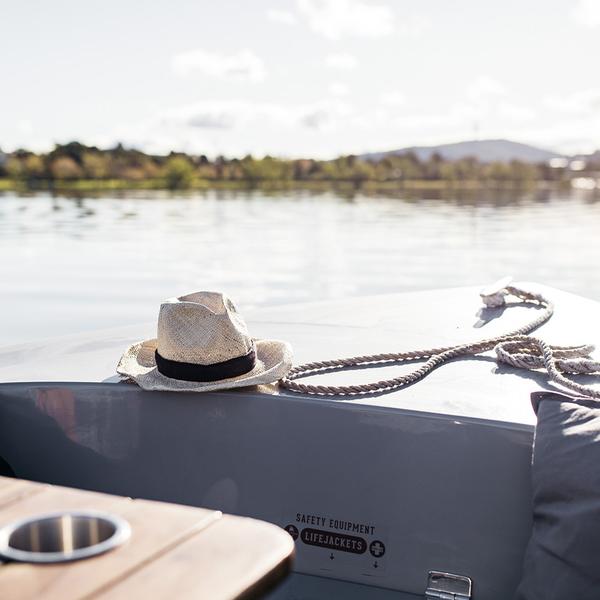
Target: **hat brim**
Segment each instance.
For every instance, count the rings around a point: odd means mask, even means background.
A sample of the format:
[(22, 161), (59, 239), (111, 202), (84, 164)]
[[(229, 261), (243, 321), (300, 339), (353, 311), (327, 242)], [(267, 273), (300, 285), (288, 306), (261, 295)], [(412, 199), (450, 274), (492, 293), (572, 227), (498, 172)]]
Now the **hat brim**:
[(151, 339), (134, 344), (127, 349), (121, 358), (117, 366), (117, 373), (128, 377), (136, 382), (142, 388), (146, 390), (165, 391), (198, 392), (234, 388), (276, 382), (288, 373), (292, 365), (292, 349), (288, 342), (276, 340), (255, 340), (256, 360), (254, 368), (247, 373), (232, 378), (208, 382), (197, 382), (174, 379), (165, 376), (157, 370), (155, 358), (155, 351), (157, 347), (157, 339)]

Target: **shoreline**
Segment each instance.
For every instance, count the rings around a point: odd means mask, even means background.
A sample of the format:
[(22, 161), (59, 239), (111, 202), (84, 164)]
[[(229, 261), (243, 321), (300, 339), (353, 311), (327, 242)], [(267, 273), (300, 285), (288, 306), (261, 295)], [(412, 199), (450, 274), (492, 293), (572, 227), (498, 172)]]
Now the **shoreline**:
[(440, 180), (426, 180), (420, 179), (397, 181), (384, 181), (366, 180), (359, 182), (344, 180), (223, 180), (195, 179), (184, 187), (170, 187), (165, 179), (145, 179), (141, 180), (113, 179), (99, 180), (95, 179), (55, 180), (42, 180), (28, 181), (16, 179), (0, 178), (0, 191), (29, 192), (92, 192), (115, 191), (141, 191), (146, 190), (179, 192), (205, 190), (244, 191), (261, 190), (265, 191), (370, 192), (417, 191), (421, 190), (440, 191), (505, 191), (572, 190), (571, 182), (559, 182), (543, 180), (524, 181)]

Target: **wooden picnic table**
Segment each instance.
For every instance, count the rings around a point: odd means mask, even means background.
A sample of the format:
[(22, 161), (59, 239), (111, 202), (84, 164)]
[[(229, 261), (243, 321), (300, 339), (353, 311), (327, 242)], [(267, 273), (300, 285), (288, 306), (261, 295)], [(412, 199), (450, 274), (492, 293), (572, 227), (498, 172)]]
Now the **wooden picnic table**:
[(226, 515), (214, 510), (116, 496), (8, 478), (0, 477), (0, 528), (12, 521), (59, 510), (95, 510), (108, 512), (126, 519), (131, 527), (131, 537), (125, 544), (104, 554), (73, 562), (40, 565), (12, 562), (0, 563), (0, 599), (15, 600), (42, 598), (46, 600), (65, 600), (86, 599), (111, 600), (139, 598), (161, 600), (257, 598), (286, 576), (290, 569), (293, 552), (293, 541), (286, 532), (271, 524), (248, 518)]

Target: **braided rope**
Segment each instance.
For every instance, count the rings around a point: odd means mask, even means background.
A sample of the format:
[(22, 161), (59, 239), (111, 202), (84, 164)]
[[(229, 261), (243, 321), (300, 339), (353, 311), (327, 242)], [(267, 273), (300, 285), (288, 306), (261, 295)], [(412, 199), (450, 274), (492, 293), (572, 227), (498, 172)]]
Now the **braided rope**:
[[(507, 284), (488, 293), (482, 293), (482, 299), (488, 307), (503, 306), (506, 296), (511, 295), (527, 303), (544, 307), (539, 316), (529, 323), (504, 335), (475, 342), (443, 347), (394, 353), (387, 353), (313, 362), (294, 367), (280, 382), (283, 387), (293, 392), (325, 396), (352, 396), (388, 392), (402, 388), (421, 380), (436, 368), (451, 359), (462, 356), (477, 355), (495, 348), (498, 360), (515, 367), (532, 370), (544, 367), (552, 381), (578, 393), (600, 399), (600, 392), (566, 378), (561, 372), (572, 373), (600, 373), (600, 364), (588, 356), (595, 348), (589, 345), (577, 346), (552, 346), (537, 338), (527, 335), (551, 319), (554, 311), (553, 304), (541, 295), (525, 291)], [(416, 360), (426, 360), (423, 364), (413, 371), (395, 378), (370, 383), (346, 386), (313, 385), (301, 383), (298, 379), (361, 366), (384, 366)]]

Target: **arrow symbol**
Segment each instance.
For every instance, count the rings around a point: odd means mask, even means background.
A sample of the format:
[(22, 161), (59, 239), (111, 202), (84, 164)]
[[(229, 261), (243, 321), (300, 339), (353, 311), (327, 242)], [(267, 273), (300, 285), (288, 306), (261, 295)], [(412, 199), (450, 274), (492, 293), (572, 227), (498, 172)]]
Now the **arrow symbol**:
[(331, 559), (329, 560), (334, 560), (334, 556), (333, 553), (331, 553), (329, 558)]
[(375, 561), (373, 566), (375, 567), (373, 568), (378, 568), (378, 564), (377, 561)]

